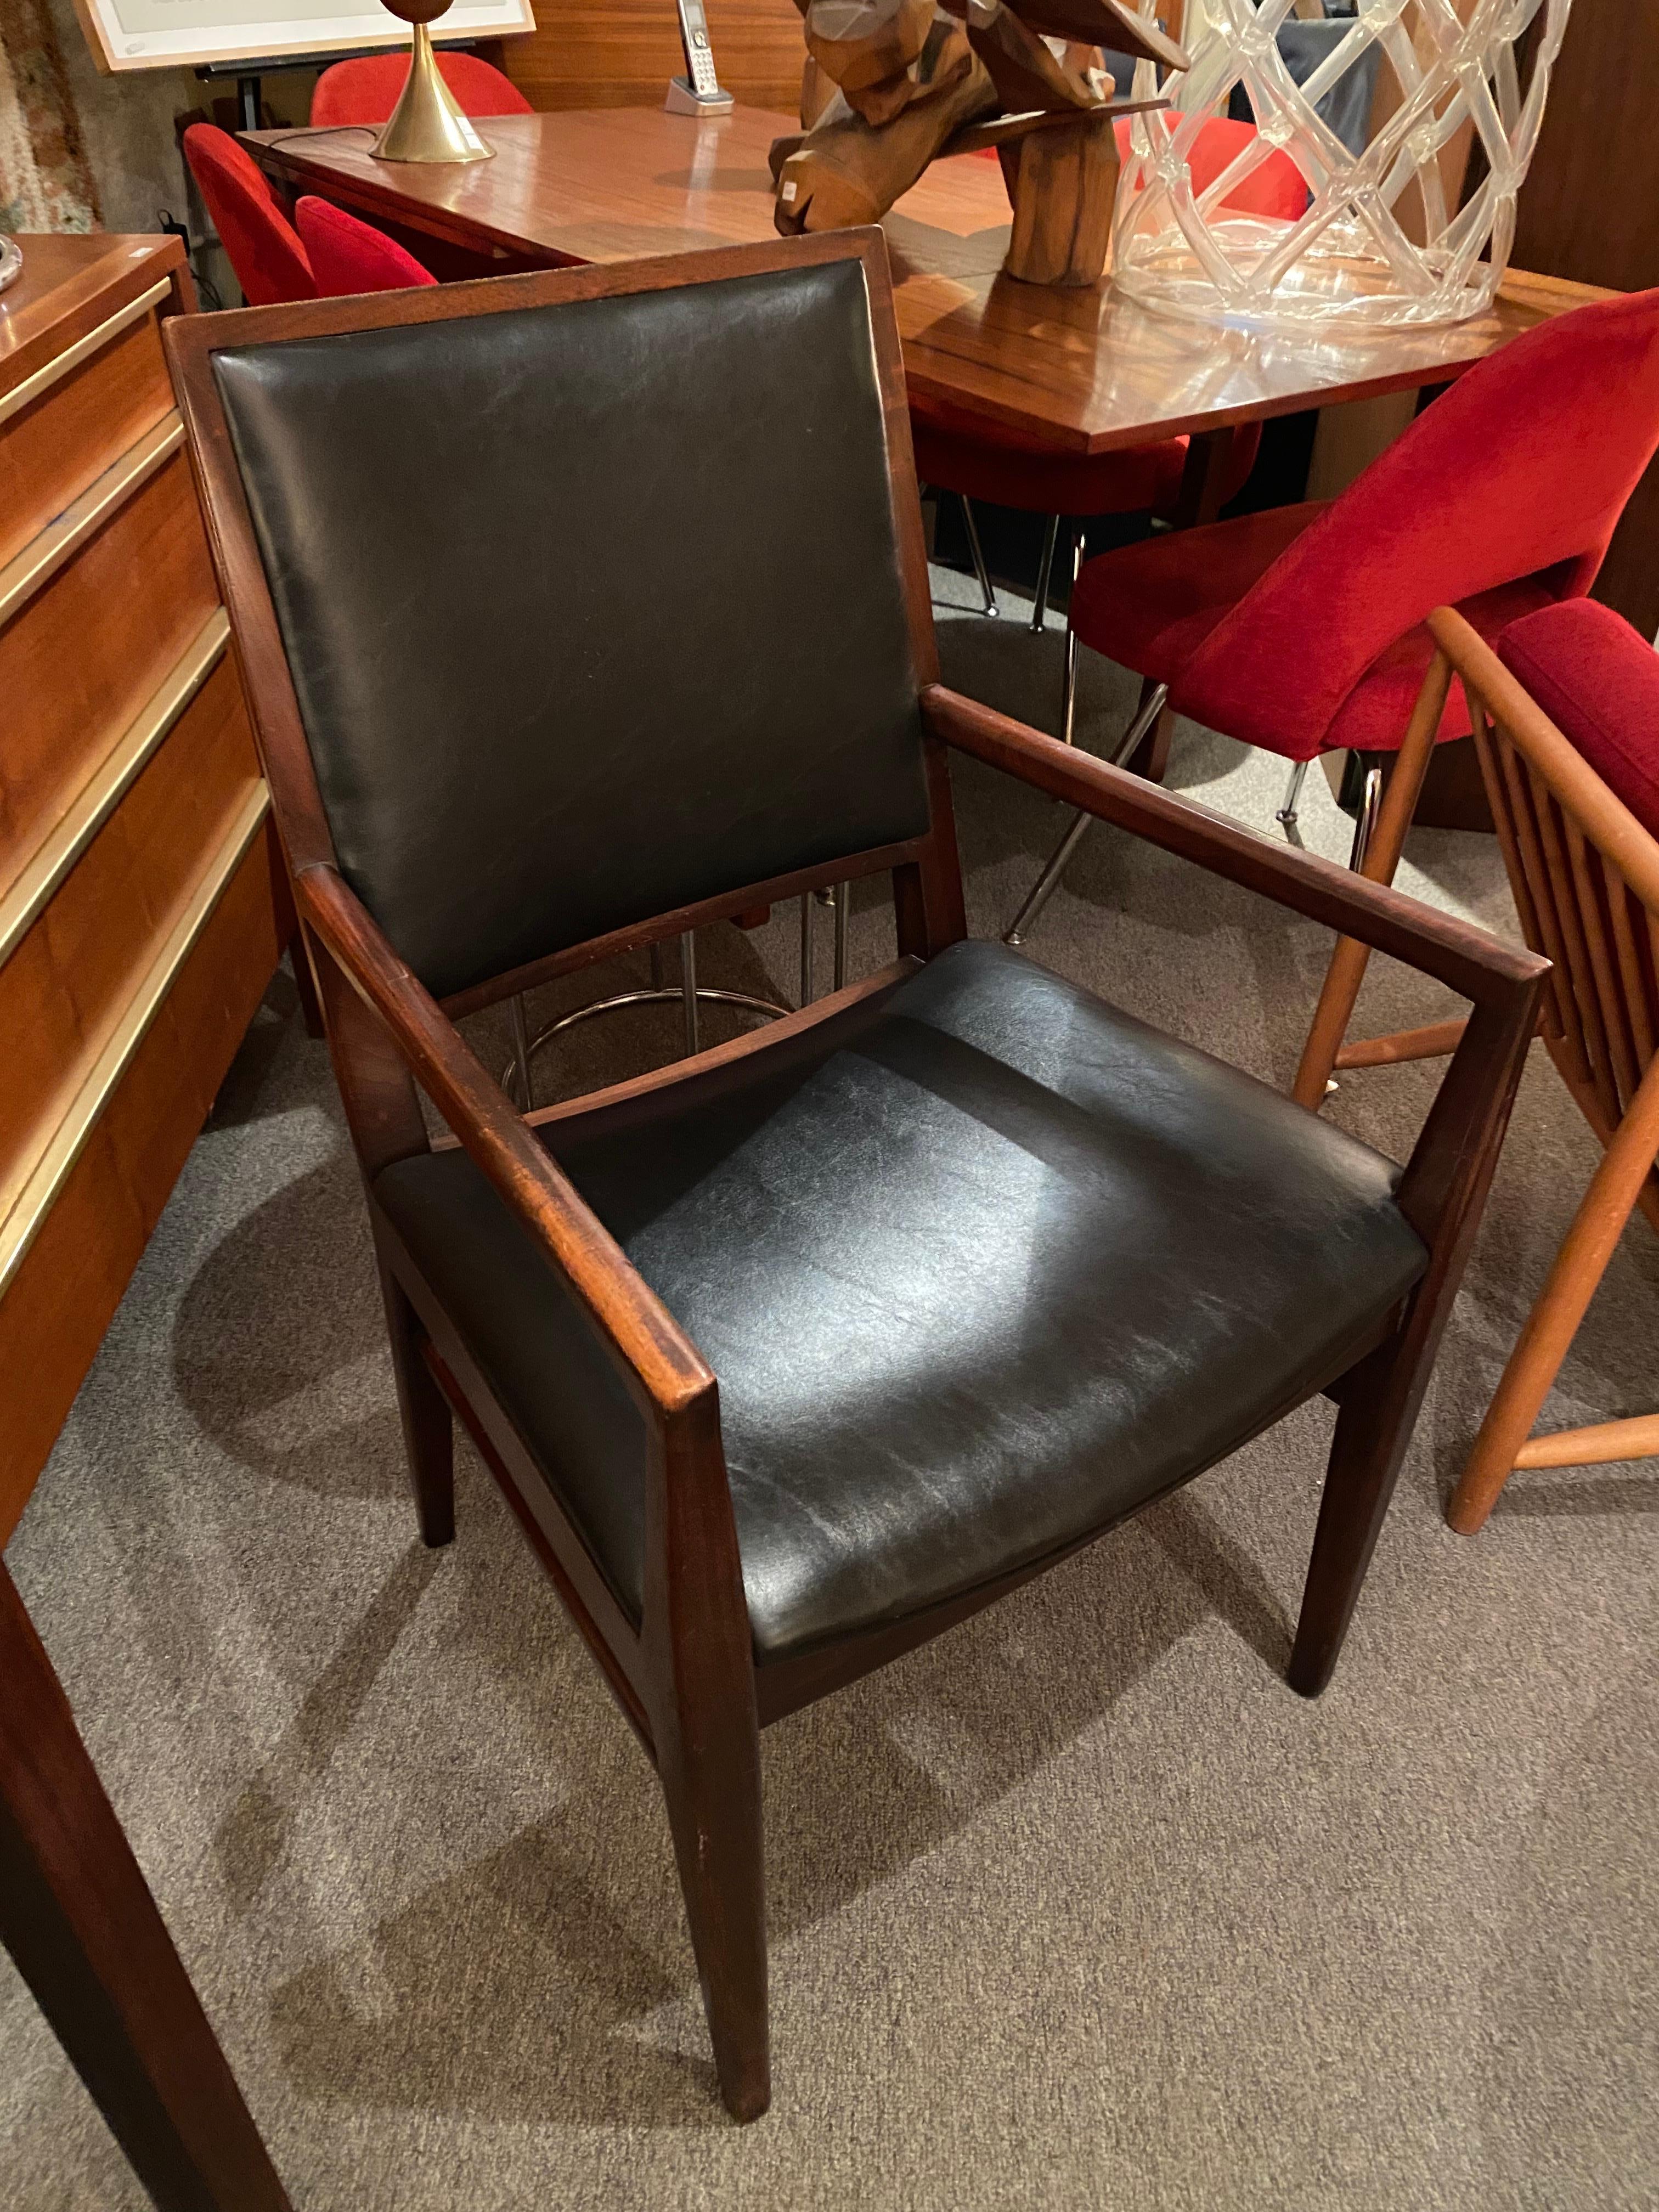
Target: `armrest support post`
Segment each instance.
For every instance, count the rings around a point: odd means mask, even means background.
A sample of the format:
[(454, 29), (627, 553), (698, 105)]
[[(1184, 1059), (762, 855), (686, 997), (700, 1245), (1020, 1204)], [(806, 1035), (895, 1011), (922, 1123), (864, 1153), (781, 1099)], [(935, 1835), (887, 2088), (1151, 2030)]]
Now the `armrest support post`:
[(1072, 748), (937, 684), (921, 694), (926, 722), (944, 741), (1078, 808), (1427, 973), (1476, 1004), (1506, 1000), (1547, 970), (1535, 956), (1325, 860), (1276, 844), (1224, 817)]
[(554, 1267), (567, 1279), (629, 1384), (659, 1424), (713, 1389), (713, 1375), (693, 1345), (533, 1135), (514, 1107), (332, 866), (316, 865), (301, 871), (295, 884), (301, 915), (344, 979), (384, 1027), (414, 1079), (426, 1090), (464, 1146)]

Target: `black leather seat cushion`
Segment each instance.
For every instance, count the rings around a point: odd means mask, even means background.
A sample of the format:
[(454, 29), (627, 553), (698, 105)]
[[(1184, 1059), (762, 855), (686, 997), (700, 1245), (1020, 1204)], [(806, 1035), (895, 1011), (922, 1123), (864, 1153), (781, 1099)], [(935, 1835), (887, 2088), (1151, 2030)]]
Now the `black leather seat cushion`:
[[(960, 945), (774, 1068), (766, 1056), (685, 1095), (638, 1101), (586, 1135), (554, 1133), (554, 1147), (574, 1180), (714, 1367), (753, 1635), (762, 1662), (908, 1615), (1058, 1551), (1218, 1460), (1334, 1376), (1425, 1268), (1426, 1250), (1395, 1206), (1395, 1166), (1246, 1075), (1158, 1033), (996, 945)], [(643, 1452), (640, 1420), (605, 1362), (584, 1346), (567, 1299), (468, 1158), (456, 1151), (404, 1161), (380, 1176), (375, 1194), (468, 1341), (630, 1612), (640, 1612)]]

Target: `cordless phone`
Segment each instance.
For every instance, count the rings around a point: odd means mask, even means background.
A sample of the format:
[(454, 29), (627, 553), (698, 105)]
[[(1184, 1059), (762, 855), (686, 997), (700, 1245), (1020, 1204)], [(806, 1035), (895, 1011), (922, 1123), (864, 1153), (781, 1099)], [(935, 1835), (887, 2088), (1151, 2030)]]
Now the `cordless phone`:
[(733, 105), (732, 96), (720, 87), (702, 0), (677, 0), (682, 44), (687, 65), (687, 76), (672, 79), (666, 103), (671, 112), (704, 113), (727, 110)]

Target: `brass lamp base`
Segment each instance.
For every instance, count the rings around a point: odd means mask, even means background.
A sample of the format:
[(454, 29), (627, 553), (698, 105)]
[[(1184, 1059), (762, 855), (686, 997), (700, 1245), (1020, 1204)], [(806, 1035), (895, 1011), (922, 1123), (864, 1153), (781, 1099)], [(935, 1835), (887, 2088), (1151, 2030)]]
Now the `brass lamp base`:
[(378, 160), (421, 163), (467, 163), (492, 158), (495, 151), (481, 137), (455, 100), (437, 68), (428, 24), (418, 21), (414, 25), (410, 71), (397, 106), (372, 149)]

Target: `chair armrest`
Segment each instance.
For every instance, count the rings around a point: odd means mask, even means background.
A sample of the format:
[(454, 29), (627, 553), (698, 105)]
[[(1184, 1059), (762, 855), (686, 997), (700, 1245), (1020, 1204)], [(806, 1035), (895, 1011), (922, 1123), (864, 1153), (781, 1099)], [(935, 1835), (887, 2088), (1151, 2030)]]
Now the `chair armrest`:
[(569, 1284), (637, 1390), (661, 1416), (682, 1416), (713, 1392), (715, 1379), (697, 1350), (526, 1125), (505, 1093), (395, 951), (336, 870), (321, 863), (301, 869), (294, 880), (299, 911), (359, 995), (381, 1020), (416, 1079), (441, 1112), (461, 1144), (548, 1259)]
[(927, 726), (943, 741), (1080, 809), (1436, 977), (1475, 1005), (1503, 1001), (1537, 987), (1550, 965), (1527, 949), (1507, 945), (1478, 927), (1456, 920), (1332, 862), (1274, 842), (1211, 810), (1093, 757), (936, 684), (923, 688), (920, 700)]

